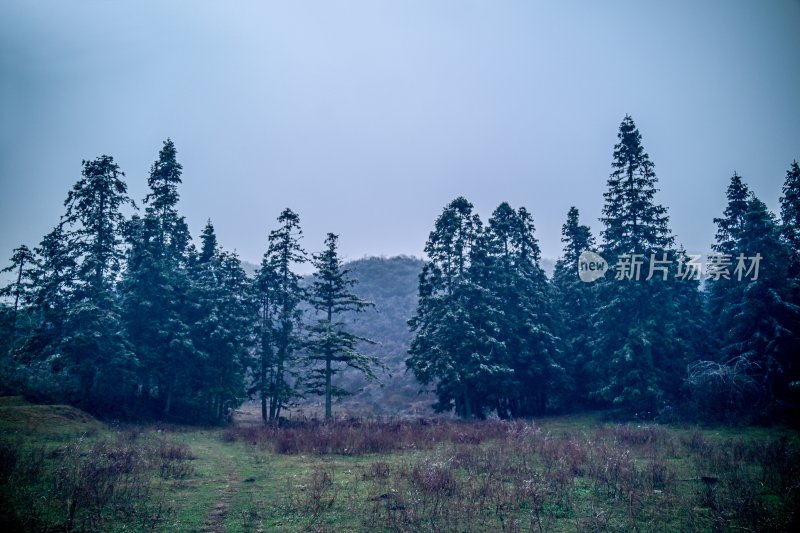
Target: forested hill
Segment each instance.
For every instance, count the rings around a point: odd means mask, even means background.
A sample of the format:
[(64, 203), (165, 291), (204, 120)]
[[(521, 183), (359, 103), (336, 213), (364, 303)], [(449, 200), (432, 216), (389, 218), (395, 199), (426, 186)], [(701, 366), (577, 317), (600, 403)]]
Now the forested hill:
[[(342, 399), (335, 409), (338, 414), (369, 414), (389, 416), (418, 413), (427, 409), (436, 399), (432, 396), (418, 394), (420, 387), (412, 374), (405, 371), (408, 347), (412, 337), (407, 324), (417, 306), (418, 277), (424, 263), (421, 259), (408, 256), (389, 257), (371, 257), (348, 262), (345, 266), (350, 272), (350, 277), (358, 281), (353, 290), (357, 295), (374, 303), (374, 307), (348, 316), (353, 331), (359, 335), (377, 341), (375, 345), (365, 344), (360, 347), (365, 353), (378, 356), (388, 366), (389, 374), (379, 372), (379, 378), (382, 384), (368, 382), (358, 373), (346, 372), (335, 378), (341, 380), (340, 386), (348, 390), (360, 391), (349, 397)], [(303, 407), (316, 411), (322, 399), (312, 398), (314, 404)]]
[[(393, 269), (397, 266), (399, 268), (403, 268), (399, 265), (406, 263), (414, 268), (414, 279), (410, 290), (416, 295), (418, 279), (417, 277), (421, 270), (425, 261), (411, 256), (398, 256), (390, 258), (376, 257), (366, 257), (362, 259), (347, 262), (346, 267), (351, 270), (355, 278), (361, 281), (359, 272), (362, 267), (367, 269), (365, 272), (374, 272), (382, 277), (384, 273), (392, 275), (396, 273)], [(542, 258), (539, 264), (549, 278), (551, 278), (555, 267), (555, 260), (548, 258)], [(247, 274), (252, 278), (258, 268), (257, 264), (242, 259), (242, 266)], [(382, 278), (378, 276), (375, 280), (380, 284)], [(366, 274), (365, 283), (367, 279), (371, 279), (370, 274)]]

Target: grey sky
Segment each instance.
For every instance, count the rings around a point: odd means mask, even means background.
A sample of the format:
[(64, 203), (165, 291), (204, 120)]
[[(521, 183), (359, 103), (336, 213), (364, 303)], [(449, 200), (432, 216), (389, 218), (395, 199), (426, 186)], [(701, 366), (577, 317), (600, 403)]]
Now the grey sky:
[(420, 1), (150, 2), (3, 0), (0, 4), (0, 255), (3, 263), (19, 243), (34, 245), (58, 220), (67, 191), (79, 176), (81, 160), (110, 153), (126, 173), (132, 197), (144, 197), (148, 170), (166, 136), (174, 139), (185, 171), (181, 207), (196, 238), (207, 217), (213, 219), (222, 245), (257, 263), (266, 247), (266, 237), (281, 209), (288, 206), (300, 214), (308, 250), (320, 250), (326, 231), (340, 233), (343, 254), (352, 259), (368, 255), (421, 254), (429, 230), (444, 205), (459, 194), (471, 200), (485, 218), (501, 200), (531, 210), (545, 257), (560, 255), (560, 229), (570, 205), (576, 205), (596, 234), (617, 126), (627, 112), (636, 120), (661, 183), (658, 201), (669, 207), (672, 231), (689, 250), (707, 251), (714, 236), (713, 218), (723, 210), (725, 186), (735, 169), (770, 207), (776, 209), (786, 169), (800, 152), (800, 5), (797, 1), (640, 2)]

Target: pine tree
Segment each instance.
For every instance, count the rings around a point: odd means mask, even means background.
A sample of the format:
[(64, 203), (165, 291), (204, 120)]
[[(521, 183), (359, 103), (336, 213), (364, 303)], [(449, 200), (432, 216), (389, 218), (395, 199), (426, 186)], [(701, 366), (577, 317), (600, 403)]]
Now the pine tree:
[[(743, 361), (744, 366), (762, 387), (765, 394), (762, 399), (769, 403), (762, 406), (765, 410), (774, 410), (777, 401), (786, 399), (790, 394), (791, 384), (800, 378), (800, 367), (796, 360), (797, 349), (800, 344), (798, 336), (800, 317), (797, 306), (790, 303), (791, 279), (789, 275), (791, 251), (781, 239), (780, 228), (774, 216), (761, 201), (751, 194), (737, 243), (739, 254), (731, 266), (731, 279), (743, 286), (736, 301), (727, 301), (731, 311), (731, 328), (724, 340), (724, 353), (729, 366)], [(738, 268), (754, 268), (753, 260), (758, 254), (760, 258), (757, 278), (753, 269), (748, 277), (746, 269), (740, 282)]]
[[(207, 247), (201, 255), (210, 258), (196, 265), (195, 289), (198, 315), (193, 325), (193, 345), (197, 351), (193, 364), (193, 379), (188, 390), (193, 394), (184, 396), (183, 403), (201, 410), (203, 418), (215, 423), (225, 421), (229, 412), (240, 405), (246, 397), (244, 386), (246, 370), (250, 365), (252, 331), (255, 312), (250, 293), (250, 283), (237, 255), (214, 248), (213, 253)], [(213, 226), (208, 225), (206, 234), (213, 234)], [(193, 419), (200, 418), (193, 413)]]
[(14, 277), (13, 281), (4, 287), (0, 288), (0, 297), (9, 297), (13, 300), (12, 311), (12, 328), (15, 333), (17, 329), (17, 321), (20, 304), (24, 302), (28, 297), (32, 288), (32, 280), (33, 274), (36, 264), (35, 254), (24, 244), (19, 247), (14, 249), (10, 265), (0, 271), (5, 272), (12, 273)]
[(64, 221), (72, 228), (70, 242), (76, 257), (80, 258), (76, 274), (81, 283), (83, 291), (92, 296), (110, 295), (123, 257), (122, 248), (122, 229), (126, 220), (120, 209), (126, 204), (134, 204), (127, 196), (127, 186), (123, 180), (124, 175), (110, 156), (104, 155), (92, 161), (83, 161), (82, 178), (74, 185), (65, 202), (67, 210)]
[(728, 203), (722, 217), (714, 218), (714, 222), (717, 226), (716, 241), (711, 248), (716, 252), (726, 254), (734, 254), (738, 251), (738, 247), (742, 234), (751, 196), (749, 189), (738, 174), (734, 172), (726, 193)]
[(310, 328), (307, 348), (309, 353), (307, 357), (313, 366), (307, 385), (309, 391), (316, 394), (325, 394), (325, 419), (332, 419), (331, 404), (332, 396), (343, 396), (348, 392), (333, 385), (332, 378), (342, 370), (342, 366), (355, 370), (372, 380), (377, 379), (375, 369), (385, 369), (383, 363), (376, 357), (363, 354), (358, 349), (359, 343), (375, 343), (369, 339), (356, 335), (348, 330), (342, 314), (360, 312), (374, 304), (356, 296), (351, 290), (356, 281), (348, 277), (349, 271), (344, 268), (337, 252), (338, 236), (329, 232), (325, 241), (326, 249), (322, 252), (313, 256), (312, 262), (316, 268), (309, 292), (309, 300), (317, 314), (317, 320)]
[[(19, 306), (15, 314), (10, 306), (6, 311), (8, 324), (4, 342), (8, 356), (3, 366), (5, 385), (9, 394), (18, 394), (32, 391), (41, 397), (56, 401), (64, 401), (61, 391), (78, 388), (71, 386), (72, 375), (66, 374), (65, 362), (60, 355), (60, 344), (65, 332), (65, 324), (75, 264), (74, 259), (69, 252), (67, 237), (60, 223), (43, 238), (39, 246), (34, 249), (32, 255), (15, 253), (14, 268), (17, 274), (15, 281), (7, 289), (8, 295), (15, 295), (20, 284), (19, 297)], [(25, 316), (24, 327), (18, 327), (21, 316)], [(21, 279), (19, 268), (24, 262)]]
[(201, 249), (199, 259), (199, 263), (205, 263), (211, 260), (217, 251), (218, 247), (217, 239), (214, 228), (209, 218), (201, 234)]
[(37, 268), (34, 273), (33, 287), (34, 285), (33, 305), (47, 313), (66, 308), (67, 297), (73, 288), (74, 280), (72, 276), (76, 267), (75, 258), (70, 252), (67, 231), (66, 233), (63, 220), (57, 225), (44, 237), (35, 251), (37, 258)]
[(491, 320), (498, 325), (493, 335), (504, 345), (504, 350), (495, 352), (494, 368), (500, 373), (491, 377), (496, 389), (492, 396), (496, 398), (498, 414), (501, 418), (527, 416), (543, 413), (551, 403), (557, 386), (563, 383), (564, 376), (559, 361), (551, 291), (544, 272), (539, 265), (540, 251), (535, 235), (532, 218), (524, 207), (516, 211), (504, 202), (492, 214), (475, 250), (470, 271), (472, 280), (488, 292), (491, 303), (487, 308), (495, 312)]
[(653, 164), (650, 160), (641, 143), (641, 135), (630, 116), (627, 114), (620, 126), (618, 137), (619, 141), (614, 148), (612, 167), (613, 170), (607, 182), (608, 190), (604, 193), (605, 203), (601, 220), (605, 227), (601, 234), (604, 239), (604, 251), (613, 261), (619, 254), (660, 252), (672, 245), (673, 239), (668, 228), (668, 218), (664, 207), (654, 203), (657, 181)]
[(65, 222), (69, 225), (68, 250), (74, 258), (73, 286), (67, 303), (64, 333), (58, 349), (73, 374), (78, 378), (82, 403), (94, 410), (117, 411), (126, 408), (125, 398), (130, 398), (133, 385), (132, 375), (136, 362), (129, 348), (120, 318), (119, 304), (115, 290), (122, 257), (122, 229), (126, 221), (120, 209), (126, 204), (133, 204), (128, 197), (123, 174), (110, 156), (103, 155), (92, 161), (84, 161), (82, 176), (69, 193), (65, 204), (66, 208)]
[(579, 223), (579, 210), (572, 206), (568, 213), (566, 222), (562, 227), (563, 256), (556, 262), (553, 276), (554, 300), (556, 304), (563, 359), (569, 379), (571, 401), (580, 406), (596, 406), (590, 399), (590, 392), (600, 388), (600, 372), (594, 363), (593, 350), (596, 333), (593, 318), (596, 306), (596, 296), (593, 285), (580, 280), (578, 273), (580, 254), (584, 251), (596, 251), (594, 240), (589, 227)]
[(58, 352), (58, 344), (65, 333), (66, 314), (74, 287), (75, 258), (70, 252), (68, 238), (62, 221), (49, 233), (45, 236), (35, 250), (37, 266), (32, 275), (31, 312), (36, 329), (27, 340), (24, 350), (29, 361), (35, 359), (45, 360)]
[[(740, 252), (744, 252), (741, 247), (746, 215), (752, 194), (740, 175), (734, 172), (726, 191), (727, 204), (722, 216), (713, 218), (717, 229), (712, 249), (722, 263), (728, 263), (734, 260)], [(717, 341), (717, 361), (726, 359), (722, 349), (724, 342), (734, 324), (734, 314), (731, 307), (733, 303), (741, 301), (745, 285), (725, 276), (714, 276), (707, 281), (708, 293), (708, 315), (714, 317), (713, 325), (714, 337)]]
[(268, 403), (272, 394), (274, 351), (273, 345), (276, 332), (274, 323), (277, 298), (276, 291), (278, 283), (278, 275), (273, 269), (271, 258), (266, 252), (252, 282), (251, 292), (257, 308), (257, 319), (254, 325), (254, 334), (256, 341), (256, 360), (254, 364), (254, 387), (248, 392), (253, 393), (257, 392), (261, 403), (261, 413), (263, 424), (267, 423), (269, 419)]
[[(12, 281), (4, 287), (0, 287), (0, 394), (19, 394), (21, 388), (19, 367), (15, 353), (19, 347), (19, 338), (24, 338), (29, 331), (21, 332), (20, 316), (27, 316), (26, 324), (30, 323), (29, 307), (31, 295), (33, 274), (36, 264), (36, 259), (32, 251), (25, 244), (13, 250), (10, 265), (0, 271), (13, 274)], [(3, 301), (4, 297), (10, 299), (12, 303), (9, 307)]]
[[(302, 343), (300, 333), (302, 312), (300, 306), (306, 295), (300, 284), (300, 276), (291, 270), (293, 266), (307, 261), (306, 254), (300, 244), (302, 236), (299, 216), (289, 209), (285, 209), (278, 218), (279, 228), (270, 232), (268, 249), (263, 258), (253, 286), (259, 310), (257, 333), (258, 356), (257, 377), (262, 405), (262, 418), (277, 423), (282, 410), (298, 392), (289, 379), (293, 373), (297, 352)], [(267, 402), (269, 406), (268, 417), (266, 412)]]
[(473, 205), (460, 196), (449, 204), (438, 218), (424, 250), (429, 259), (420, 275), (418, 309), (409, 324), (414, 335), (406, 364), (423, 386), (435, 383), (438, 400), (434, 407), (438, 411), (448, 411), (454, 408), (458, 415), (466, 418), (483, 417), (495, 401), (493, 397), (499, 383), (506, 382), (511, 371), (508, 366), (497, 362), (505, 360), (504, 345), (497, 338), (496, 310), (491, 308), (493, 301), (490, 293), (472, 280), (469, 272), (473, 250), (482, 231), (482, 224), (478, 216), (472, 213)]
[(794, 278), (800, 277), (800, 165), (794, 160), (787, 174), (782, 190), (783, 194), (780, 200), (781, 210), (782, 234), (788, 243), (792, 253), (792, 262), (790, 273)]
[[(168, 138), (159, 152), (159, 158), (152, 164), (148, 181), (148, 185), (152, 191), (145, 197), (145, 203), (148, 207), (147, 211), (163, 222), (161, 230), (161, 241), (167, 242), (168, 236), (175, 238), (175, 224), (179, 218), (176, 210), (176, 206), (179, 200), (178, 186), (182, 183), (182, 165), (177, 162), (177, 151), (173, 142)], [(181, 228), (180, 233), (184, 234)]]
[(627, 410), (653, 414), (676, 397), (678, 380), (674, 377), (676, 367), (682, 367), (685, 355), (670, 348), (667, 333), (677, 321), (683, 319), (671, 303), (676, 284), (665, 282), (659, 277), (645, 281), (651, 271), (651, 259), (673, 261), (675, 257), (665, 208), (654, 202), (657, 180), (653, 166), (641, 143), (641, 136), (630, 116), (626, 116), (620, 126), (617, 143), (614, 148), (612, 167), (601, 220), (605, 227), (601, 234), (604, 238), (603, 255), (612, 267), (623, 264), (623, 260), (638, 257), (641, 261), (641, 278), (622, 280), (603, 279), (597, 283), (598, 307), (595, 321), (598, 333), (594, 358), (605, 372), (603, 387), (595, 395), (616, 406)]
[(173, 143), (168, 138), (160, 152), (158, 160), (153, 163), (148, 180), (150, 192), (143, 201), (146, 207), (144, 217), (136, 217), (129, 223), (127, 232), (128, 248), (127, 262), (122, 285), (123, 306), (127, 332), (141, 365), (139, 381), (143, 403), (166, 416), (170, 414), (175, 393), (180, 384), (188, 385), (187, 368), (193, 363), (194, 351), (190, 336), (188, 258), (189, 232), (184, 219), (177, 211), (179, 196), (177, 187), (181, 182), (181, 166), (176, 159), (177, 152)]
[[(782, 208), (785, 224), (781, 227), (772, 213), (747, 187), (735, 173), (727, 190), (728, 203), (722, 217), (713, 219), (718, 227), (714, 248), (718, 267), (708, 273), (709, 313), (716, 325), (716, 361), (703, 361), (690, 376), (695, 388), (703, 387), (699, 394), (720, 396), (710, 408), (714, 414), (740, 415), (742, 410), (762, 415), (774, 411), (779, 403), (797, 396), (795, 384), (800, 378), (800, 369), (795, 356), (800, 346), (800, 307), (792, 301), (796, 294), (792, 271), (793, 267), (791, 241), (792, 232), (786, 228), (791, 222), (791, 185), (785, 187)], [(718, 375), (727, 376), (725, 381), (717, 380)], [(792, 182), (790, 169), (787, 183)]]
[[(782, 234), (788, 246), (792, 258), (788, 272), (790, 279), (787, 299), (789, 304), (795, 309), (800, 309), (800, 165), (794, 160), (787, 173), (783, 188), (783, 194), (780, 200), (781, 208)], [(800, 405), (800, 363), (792, 360), (791, 364), (787, 364), (788, 389), (786, 393), (787, 401), (793, 405)], [(793, 321), (788, 324), (793, 339), (800, 339), (800, 323)], [(789, 353), (800, 353), (800, 343), (794, 341), (788, 346)]]

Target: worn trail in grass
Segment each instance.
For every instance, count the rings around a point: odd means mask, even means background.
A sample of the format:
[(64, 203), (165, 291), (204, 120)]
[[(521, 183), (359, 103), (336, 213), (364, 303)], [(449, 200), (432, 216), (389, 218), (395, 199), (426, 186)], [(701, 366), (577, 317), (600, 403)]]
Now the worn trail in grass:
[(220, 489), (218, 499), (206, 517), (202, 527), (201, 531), (205, 533), (227, 533), (227, 529), (225, 525), (225, 521), (228, 515), (232, 499), (240, 488), (240, 477), (237, 470), (225, 456), (219, 456), (217, 464), (217, 469), (225, 474), (225, 486)]

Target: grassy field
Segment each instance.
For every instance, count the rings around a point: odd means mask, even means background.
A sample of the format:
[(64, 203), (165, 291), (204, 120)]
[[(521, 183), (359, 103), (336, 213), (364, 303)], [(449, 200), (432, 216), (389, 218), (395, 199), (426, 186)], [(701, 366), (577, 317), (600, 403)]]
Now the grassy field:
[(0, 398), (0, 529), (4, 531), (167, 531), (171, 532), (344, 531), (798, 531), (800, 494), (800, 440), (795, 432), (778, 428), (695, 428), (606, 422), (600, 414), (511, 422), (491, 421), (464, 423), (450, 421), (376, 422), (361, 421), (326, 425), (308, 424), (279, 429), (255, 427), (207, 428), (164, 426), (110, 426), (68, 406), (35, 406), (16, 398)]

